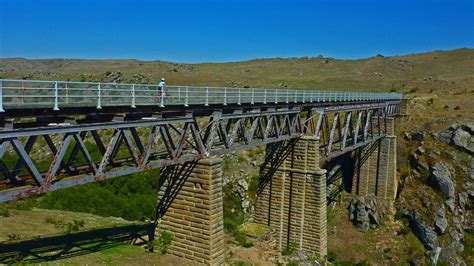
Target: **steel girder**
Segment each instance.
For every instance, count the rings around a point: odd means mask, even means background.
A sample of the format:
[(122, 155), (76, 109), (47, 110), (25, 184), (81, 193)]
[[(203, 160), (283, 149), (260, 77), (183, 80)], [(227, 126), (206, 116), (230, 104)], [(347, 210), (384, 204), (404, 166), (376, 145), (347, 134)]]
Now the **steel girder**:
[(296, 139), (306, 134), (320, 137), (321, 148), (325, 158), (331, 158), (354, 149), (385, 136), (386, 129), (383, 125), (383, 120), (396, 114), (398, 109), (398, 102), (387, 103), (335, 106), (306, 110), (302, 108), (284, 109), (241, 109), (227, 115), (216, 109), (210, 116), (197, 116), (190, 112), (185, 115), (168, 118), (153, 116), (130, 121), (117, 121), (79, 125), (72, 125), (19, 129), (5, 129), (0, 132), (0, 202), (22, 198), (60, 189), (153, 169), (194, 161), (210, 156), (223, 154), (266, 144)]

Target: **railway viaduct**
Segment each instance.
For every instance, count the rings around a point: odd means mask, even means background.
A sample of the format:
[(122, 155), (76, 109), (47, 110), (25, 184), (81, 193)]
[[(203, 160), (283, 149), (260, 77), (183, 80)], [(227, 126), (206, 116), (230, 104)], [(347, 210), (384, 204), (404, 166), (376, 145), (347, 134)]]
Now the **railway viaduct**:
[(352, 194), (375, 197), (390, 202), (394, 199), (397, 189), (395, 119), (400, 112), (402, 95), (394, 93), (238, 88), (225, 88), (170, 86), (163, 92), (153, 85), (20, 80), (0, 80), (0, 202), (15, 200), (56, 190), (147, 170), (160, 168), (157, 214), (160, 229), (168, 230), (175, 235), (170, 253), (198, 263), (213, 265), (223, 265), (226, 251), (223, 228), (222, 163), (220, 155), (266, 144), (266, 157), (260, 168), (260, 182), (258, 190), (255, 221), (272, 227), (279, 233), (278, 245), (283, 249), (292, 241), (300, 248), (324, 256), (327, 251), (326, 219), (327, 191), (327, 176), (326, 165), (344, 156), (353, 158)]

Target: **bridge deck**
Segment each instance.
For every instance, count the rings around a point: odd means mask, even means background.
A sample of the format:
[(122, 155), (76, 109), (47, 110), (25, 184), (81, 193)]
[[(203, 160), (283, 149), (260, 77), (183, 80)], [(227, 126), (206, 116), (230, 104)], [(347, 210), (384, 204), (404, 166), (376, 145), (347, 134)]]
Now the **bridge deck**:
[(403, 95), (395, 93), (367, 92), (335, 91), (300, 90), (249, 88), (229, 88), (182, 86), (167, 86), (164, 92), (158, 90), (158, 85), (143, 84), (101, 83), (56, 81), (14, 80), (0, 79), (0, 112), (24, 109), (48, 109), (52, 110), (90, 108), (100, 109), (109, 107), (122, 108), (159, 107), (163, 108), (171, 106), (178, 107), (220, 105), (242, 105), (290, 103), (311, 103), (315, 102), (328, 103), (357, 102), (400, 100)]

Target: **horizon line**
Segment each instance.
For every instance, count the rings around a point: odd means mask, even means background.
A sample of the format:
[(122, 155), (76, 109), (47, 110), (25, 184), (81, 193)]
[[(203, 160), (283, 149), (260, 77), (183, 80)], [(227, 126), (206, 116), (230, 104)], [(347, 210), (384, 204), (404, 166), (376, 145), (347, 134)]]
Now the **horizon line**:
[(183, 64), (193, 65), (206, 64), (215, 64), (236, 63), (247, 62), (257, 60), (287, 59), (301, 59), (306, 57), (309, 58), (319, 58), (341, 60), (348, 61), (352, 61), (363, 60), (373, 58), (378, 56), (389, 57), (394, 57), (425, 54), (435, 52), (448, 52), (466, 49), (470, 50), (474, 50), (474, 47), (458, 47), (460, 48), (448, 49), (449, 50), (442, 49), (430, 50), (418, 52), (399, 54), (394, 54), (386, 55), (379, 53), (369, 57), (349, 58), (341, 58), (329, 56), (319, 55), (311, 56), (305, 55), (301, 56), (279, 57), (280, 56), (270, 57), (258, 57), (252, 58), (233, 61), (212, 61), (190, 62), (175, 61), (155, 59), (146, 60), (142, 59), (134, 58), (85, 58), (63, 57), (36, 57), (36, 58), (16, 56), (12, 57), (0, 57), (0, 60), (5, 59), (13, 59), (36, 60), (68, 60), (91, 61), (100, 61), (115, 60), (147, 62), (161, 62)]

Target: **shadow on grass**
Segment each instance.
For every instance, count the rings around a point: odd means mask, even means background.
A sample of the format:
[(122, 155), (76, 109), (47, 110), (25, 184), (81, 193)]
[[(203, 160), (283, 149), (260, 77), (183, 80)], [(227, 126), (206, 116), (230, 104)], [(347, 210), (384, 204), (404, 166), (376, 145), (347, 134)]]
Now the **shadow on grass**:
[(38, 263), (79, 256), (100, 251), (122, 245), (125, 243), (134, 244), (144, 244), (149, 237), (153, 238), (154, 228), (154, 224), (144, 224), (142, 225), (131, 225), (111, 228), (99, 229), (68, 234), (66, 235), (55, 236), (0, 244), (0, 263), (10, 264), (19, 262), (24, 263)]

